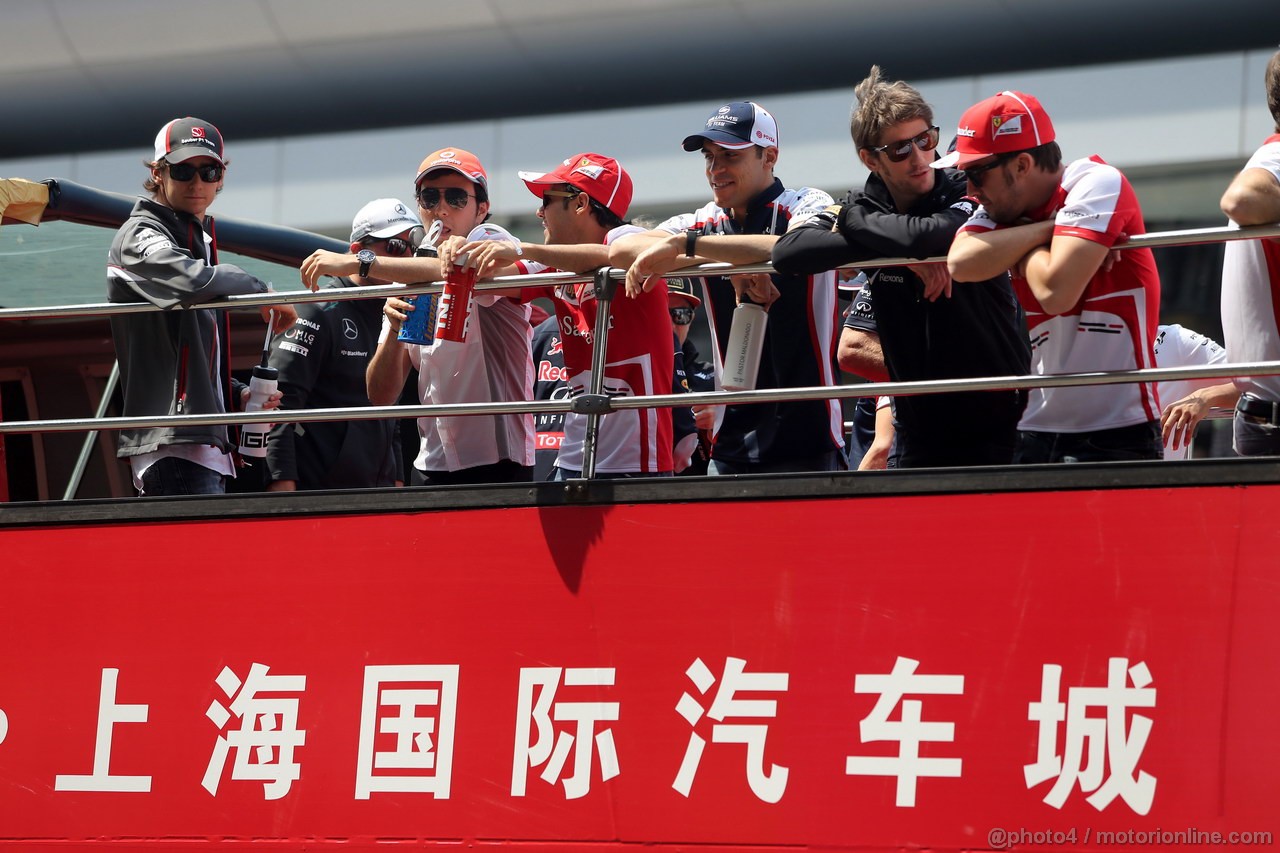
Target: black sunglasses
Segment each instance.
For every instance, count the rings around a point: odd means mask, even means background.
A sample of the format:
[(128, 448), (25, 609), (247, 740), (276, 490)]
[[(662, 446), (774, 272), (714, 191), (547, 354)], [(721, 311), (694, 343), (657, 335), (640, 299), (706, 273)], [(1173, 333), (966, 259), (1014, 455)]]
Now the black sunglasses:
[(988, 173), (1017, 156), (1019, 152), (1010, 152), (996, 155), (992, 161), (982, 165), (961, 170), (966, 180), (972, 183), (975, 188), (981, 188)]
[(543, 192), (540, 208), (545, 209), (547, 205), (551, 203), (553, 198), (573, 199), (581, 192), (553, 190), (549, 189)]
[(178, 182), (190, 182), (198, 173), (203, 183), (216, 183), (222, 180), (225, 168), (219, 164), (212, 164), (198, 167), (189, 163), (167, 164), (168, 173), (171, 179)]
[(870, 148), (870, 151), (884, 154), (891, 162), (901, 162), (911, 155), (913, 146), (922, 151), (933, 151), (939, 143), (940, 133), (938, 126), (934, 126), (922, 133), (910, 138)]
[(384, 254), (393, 257), (401, 257), (412, 254), (416, 249), (410, 240), (397, 237), (393, 238), (372, 238), (364, 241), (362, 245), (369, 246), (382, 244)]
[(442, 195), (446, 204), (455, 209), (461, 210), (467, 207), (469, 199), (477, 197), (461, 188), (447, 188), (443, 189), (432, 187), (425, 187), (418, 189), (416, 196), (423, 210), (433, 210), (440, 202)]
[(691, 324), (694, 318), (696, 309), (693, 307), (686, 306), (684, 307), (670, 307), (669, 312), (672, 322), (676, 325), (683, 326)]

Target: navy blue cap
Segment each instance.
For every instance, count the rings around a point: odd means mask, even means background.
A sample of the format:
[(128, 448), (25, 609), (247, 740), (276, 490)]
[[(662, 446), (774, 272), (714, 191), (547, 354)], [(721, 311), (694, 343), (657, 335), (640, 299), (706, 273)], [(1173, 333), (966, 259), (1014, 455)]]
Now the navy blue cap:
[(778, 146), (778, 131), (776, 122), (772, 115), (759, 105), (750, 101), (725, 104), (709, 117), (702, 132), (686, 137), (681, 146), (687, 151), (699, 151), (706, 140), (731, 149), (744, 149), (755, 145), (766, 148)]

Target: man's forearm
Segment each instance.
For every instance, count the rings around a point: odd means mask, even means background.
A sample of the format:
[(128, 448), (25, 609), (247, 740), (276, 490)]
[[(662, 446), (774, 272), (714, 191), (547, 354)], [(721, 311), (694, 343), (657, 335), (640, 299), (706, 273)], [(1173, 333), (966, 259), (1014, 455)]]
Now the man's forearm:
[(393, 405), (398, 401), (408, 374), (407, 355), (404, 350), (404, 345), (395, 339), (396, 331), (393, 329), (390, 336), (379, 344), (366, 370), (367, 393), (371, 404), (377, 406), (386, 406)]
[(948, 254), (947, 265), (952, 278), (957, 281), (984, 281), (1011, 270), (1028, 254), (1038, 246), (1048, 245), (1052, 238), (1054, 222), (1046, 221), (990, 231), (965, 231), (957, 234)]
[(1271, 224), (1280, 222), (1280, 182), (1268, 171), (1258, 168), (1250, 168), (1239, 173), (1229, 186), (1221, 201), (1221, 210), (1235, 223), (1242, 226)]

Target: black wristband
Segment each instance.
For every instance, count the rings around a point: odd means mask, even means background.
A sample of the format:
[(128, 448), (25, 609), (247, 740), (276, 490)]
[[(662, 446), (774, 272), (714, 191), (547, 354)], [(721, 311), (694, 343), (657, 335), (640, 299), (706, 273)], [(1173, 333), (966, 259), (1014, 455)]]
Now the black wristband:
[(695, 257), (695, 245), (700, 232), (694, 228), (686, 229), (685, 251), (684, 254), (688, 257)]

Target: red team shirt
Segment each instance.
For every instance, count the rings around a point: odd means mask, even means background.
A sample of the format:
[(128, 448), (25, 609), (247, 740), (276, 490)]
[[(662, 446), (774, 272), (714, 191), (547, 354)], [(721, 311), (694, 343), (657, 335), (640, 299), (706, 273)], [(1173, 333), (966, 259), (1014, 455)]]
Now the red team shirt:
[[(1149, 248), (1123, 250), (1109, 270), (1098, 269), (1075, 306), (1060, 315), (1047, 314), (1031, 292), (1026, 280), (1015, 276), (1011, 281), (1026, 312), (1032, 351), (1032, 372), (1039, 375), (1155, 368), (1154, 344), (1158, 322), (1160, 285), (1154, 258)], [(1137, 197), (1124, 175), (1095, 156), (1069, 163), (1054, 195), (1043, 210), (1031, 214), (1036, 222), (1055, 216), (1054, 236), (1064, 235), (1086, 239), (1110, 248), (1128, 237), (1146, 232)], [(1157, 420), (1160, 412), (1155, 383), (1132, 383), (1120, 385), (1033, 389), (1019, 429), (1040, 432), (1078, 433), (1117, 428)], [(960, 230), (978, 232), (1000, 228), (981, 206)]]
[[(1233, 240), (1226, 244), (1223, 269), (1221, 308), (1225, 342), (1230, 362), (1280, 361), (1280, 241), (1273, 240)], [(1268, 138), (1244, 167), (1264, 169), (1280, 181), (1280, 133)], [(1237, 387), (1269, 400), (1280, 401), (1280, 376), (1236, 380)]]
[[(632, 300), (619, 290), (611, 310), (603, 391), (610, 396), (671, 394), (675, 345), (669, 316), (666, 282)], [(630, 409), (610, 413), (600, 420), (597, 444), (596, 471), (600, 473), (663, 473), (673, 471), (671, 409), (666, 408)], [(592, 283), (551, 287), (545, 291), (525, 290), (525, 298), (551, 297), (559, 320), (567, 378), (573, 396), (590, 390), (592, 353), (597, 306)], [(566, 413), (563, 439), (557, 462), (558, 467), (581, 471), (587, 415)], [(643, 233), (645, 229), (625, 224), (608, 232), (606, 243), (631, 233)], [(558, 271), (536, 262), (520, 261), (515, 265), (525, 274)]]

